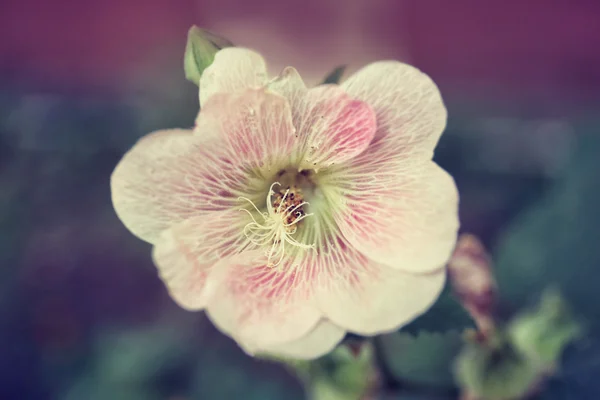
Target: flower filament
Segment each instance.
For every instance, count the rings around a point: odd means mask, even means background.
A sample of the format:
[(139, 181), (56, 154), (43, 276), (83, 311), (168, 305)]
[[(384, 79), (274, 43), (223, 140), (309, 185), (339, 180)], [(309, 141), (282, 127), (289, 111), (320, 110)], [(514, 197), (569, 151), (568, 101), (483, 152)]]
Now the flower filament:
[(310, 204), (304, 200), (301, 191), (295, 186), (288, 186), (284, 192), (273, 190), (276, 185), (281, 187), (280, 182), (275, 182), (270, 186), (267, 198), (267, 211), (262, 213), (250, 199), (243, 197), (238, 199), (247, 201), (262, 218), (262, 222), (257, 221), (252, 212), (245, 208), (239, 209), (250, 214), (252, 221), (245, 226), (243, 231), (245, 236), (254, 244), (261, 247), (267, 247), (265, 254), (267, 258), (267, 266), (274, 267), (280, 265), (284, 258), (286, 245), (290, 245), (302, 249), (315, 249), (315, 244), (309, 245), (299, 242), (291, 236), (296, 233), (299, 223), (306, 218), (313, 215), (312, 213), (306, 214), (303, 207)]

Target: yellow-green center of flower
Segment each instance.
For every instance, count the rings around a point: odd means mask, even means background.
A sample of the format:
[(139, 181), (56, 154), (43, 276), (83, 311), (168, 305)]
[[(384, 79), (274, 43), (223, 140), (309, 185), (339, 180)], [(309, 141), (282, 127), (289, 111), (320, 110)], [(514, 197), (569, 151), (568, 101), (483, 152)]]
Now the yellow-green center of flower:
[(250, 210), (241, 209), (249, 214), (252, 220), (244, 228), (244, 235), (254, 244), (264, 248), (268, 266), (275, 267), (281, 264), (286, 253), (286, 245), (302, 249), (315, 249), (314, 244), (305, 244), (296, 240), (293, 236), (304, 219), (314, 214), (305, 212), (305, 207), (309, 205), (304, 199), (302, 189), (298, 186), (293, 184), (284, 186), (280, 182), (275, 182), (270, 186), (266, 201), (267, 211), (262, 213), (250, 199), (241, 196), (240, 199), (248, 202), (258, 214), (258, 219)]

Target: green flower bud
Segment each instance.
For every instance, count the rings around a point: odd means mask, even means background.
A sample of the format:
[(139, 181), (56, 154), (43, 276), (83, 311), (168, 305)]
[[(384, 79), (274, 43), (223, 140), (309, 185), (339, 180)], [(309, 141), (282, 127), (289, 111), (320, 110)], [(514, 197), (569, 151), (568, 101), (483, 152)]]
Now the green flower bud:
[(544, 293), (538, 306), (533, 310), (521, 313), (510, 324), (507, 330), (511, 341), (518, 350), (540, 364), (540, 368), (552, 369), (558, 362), (565, 347), (572, 341), (580, 336), (582, 332), (582, 328), (572, 316), (559, 293), (553, 290), (549, 290)]
[(526, 357), (519, 353), (507, 343), (498, 338), (498, 343), (494, 346), (478, 343), (468, 343), (464, 348), (456, 361), (455, 370), (456, 379), (463, 391), (476, 397), (488, 400), (509, 400), (521, 398), (534, 389), (539, 381), (539, 374), (535, 364)]
[(184, 58), (184, 68), (186, 79), (197, 85), (204, 70), (211, 65), (214, 60), (215, 55), (220, 49), (234, 45), (228, 40), (196, 26), (192, 26), (188, 32), (188, 36)]

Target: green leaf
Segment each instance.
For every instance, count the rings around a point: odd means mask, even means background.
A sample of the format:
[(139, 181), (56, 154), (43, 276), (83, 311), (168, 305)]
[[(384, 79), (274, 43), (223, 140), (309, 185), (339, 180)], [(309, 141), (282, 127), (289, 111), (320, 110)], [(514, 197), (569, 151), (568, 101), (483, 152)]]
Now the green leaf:
[(434, 305), (425, 313), (400, 330), (417, 336), (421, 331), (444, 333), (450, 331), (461, 331), (465, 329), (474, 327), (474, 323), (469, 315), (464, 309), (457, 299), (452, 293), (448, 283), (444, 290)]
[(387, 368), (398, 381), (418, 385), (449, 388), (454, 386), (453, 377), (451, 371), (453, 362), (463, 345), (461, 334), (455, 330), (444, 333), (422, 332), (416, 335), (400, 332), (384, 335), (378, 337), (380, 354)]
[(187, 42), (184, 57), (184, 68), (186, 79), (197, 85), (204, 70), (211, 65), (214, 60), (215, 55), (220, 49), (233, 46), (233, 43), (226, 39), (196, 26), (192, 26), (188, 32)]
[(337, 67), (327, 75), (322, 84), (338, 84), (347, 67), (346, 65), (342, 65)]

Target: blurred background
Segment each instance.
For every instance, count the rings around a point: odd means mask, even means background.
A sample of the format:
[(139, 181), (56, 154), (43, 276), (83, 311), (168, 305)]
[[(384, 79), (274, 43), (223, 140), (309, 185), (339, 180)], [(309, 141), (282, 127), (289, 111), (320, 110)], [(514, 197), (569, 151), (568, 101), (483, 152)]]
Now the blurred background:
[[(197, 109), (197, 87), (184, 80), (182, 61), (187, 31), (192, 24), (220, 33), (238, 45), (260, 50), (275, 75), (285, 65), (294, 65), (309, 83), (319, 83), (335, 66), (348, 65), (347, 74), (376, 59), (399, 59), (421, 68), (439, 85), (449, 110), (449, 126), (436, 152), (436, 160), (455, 177), (461, 194), (462, 231), (477, 234), (492, 252), (502, 297), (502, 312), (508, 315), (533, 301), (548, 285), (558, 287), (588, 329), (588, 336), (565, 351), (560, 371), (540, 395), (540, 399), (600, 399), (600, 329), (600, 133), (600, 2), (592, 0), (346, 0), (305, 0), (297, 3), (272, 0), (107, 0), (91, 2), (76, 0), (1, 0), (0, 5), (0, 399), (118, 400), (273, 399), (303, 399), (301, 386), (282, 366), (249, 358), (231, 340), (218, 333), (201, 313), (184, 312), (170, 300), (150, 260), (150, 246), (133, 237), (117, 219), (110, 204), (109, 175), (123, 153), (142, 135), (161, 128), (192, 126)], [(384, 368), (388, 399), (454, 399), (457, 393), (440, 359), (415, 369), (398, 367), (388, 360)], [(441, 304), (411, 325), (407, 331), (458, 332), (464, 322)], [(409, 349), (410, 341), (397, 344)]]

